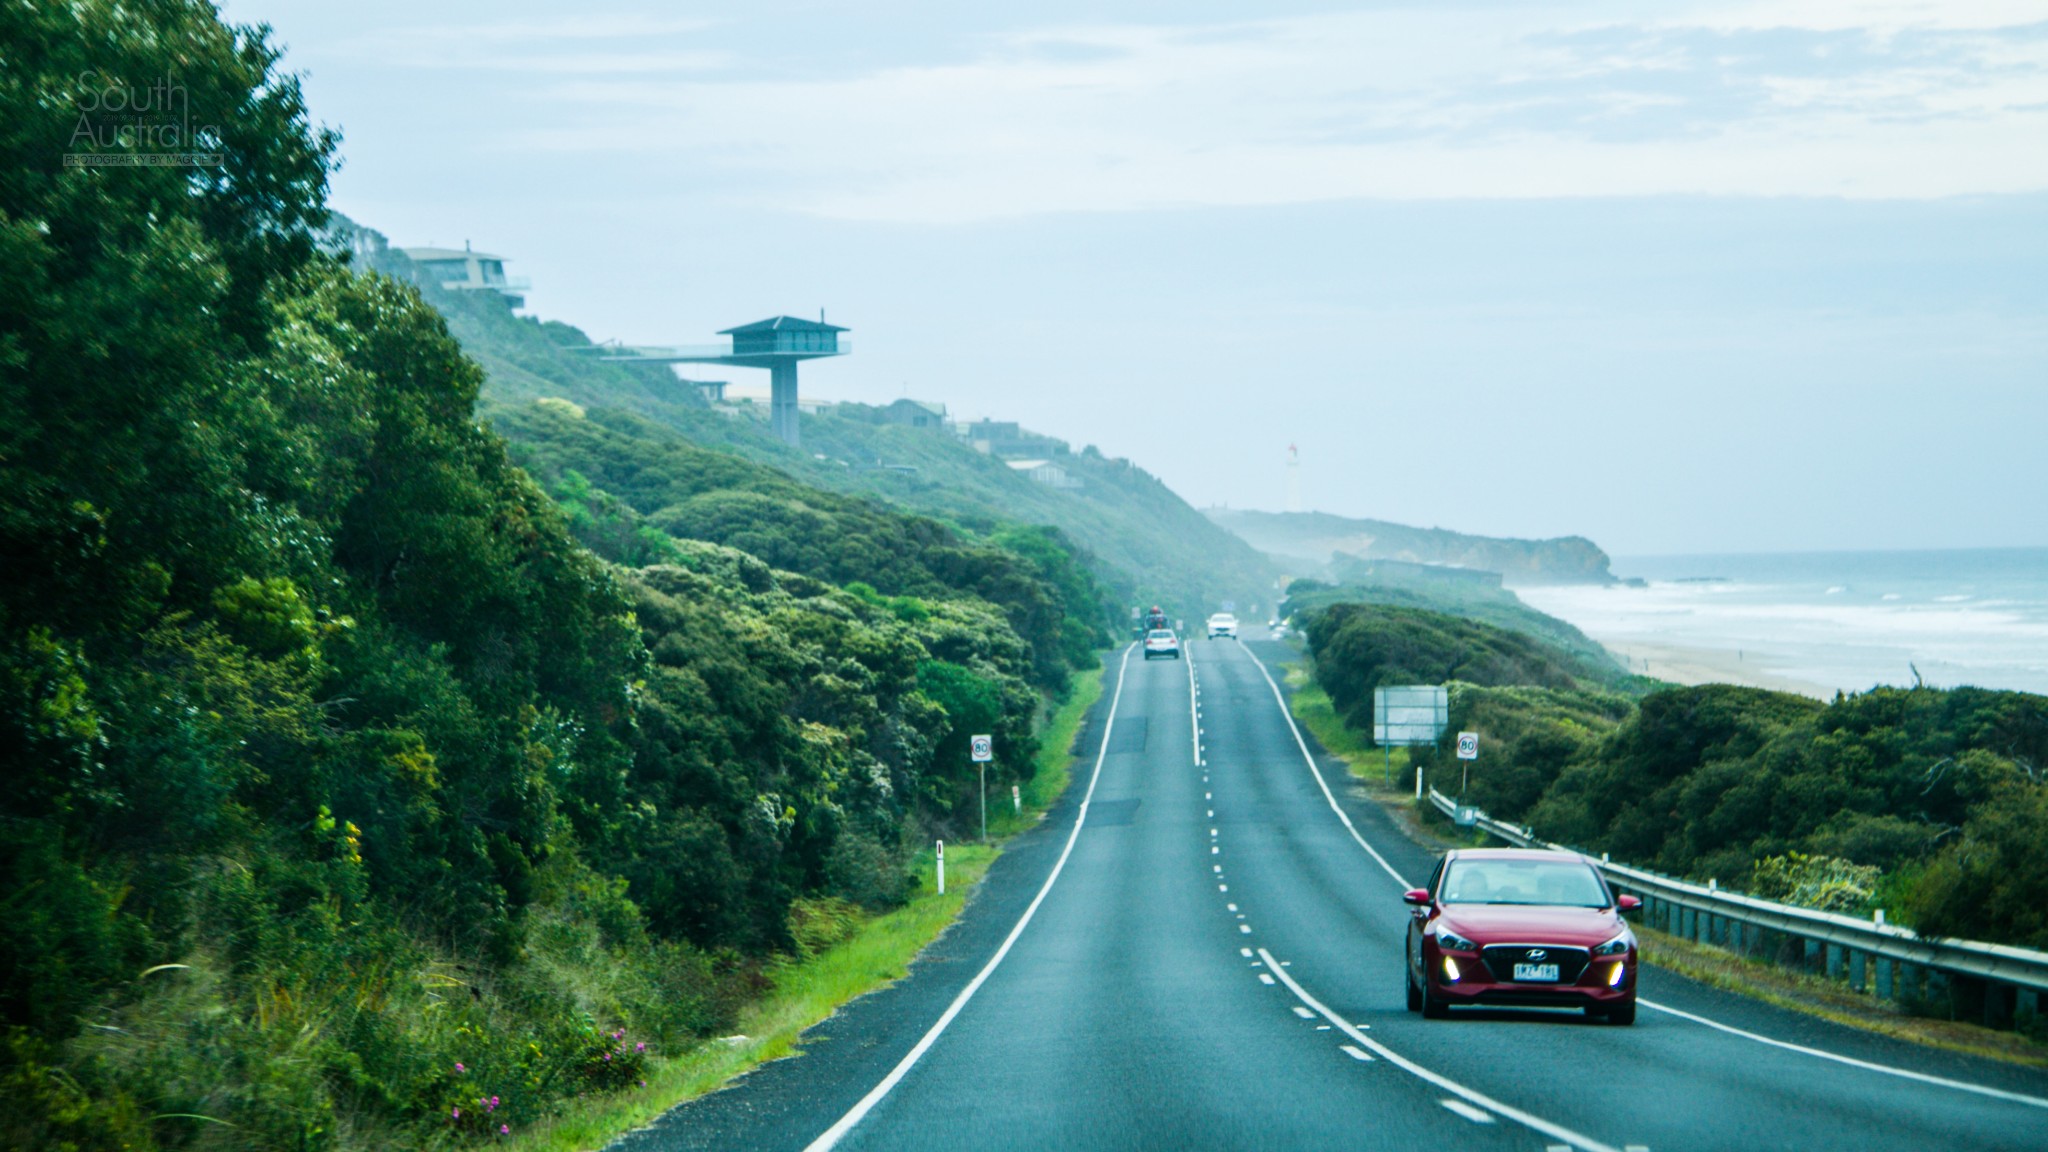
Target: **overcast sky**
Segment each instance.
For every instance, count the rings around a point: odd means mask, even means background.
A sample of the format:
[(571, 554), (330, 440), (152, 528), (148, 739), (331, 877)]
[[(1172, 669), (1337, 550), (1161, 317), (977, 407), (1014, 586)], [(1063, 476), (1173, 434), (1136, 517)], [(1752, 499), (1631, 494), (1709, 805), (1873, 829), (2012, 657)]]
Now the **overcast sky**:
[(2048, 545), (2048, 4), (2041, 0), (1322, 4), (1105, 3), (583, 4), (228, 1), (229, 19), (272, 23), (321, 120), (345, 134), (333, 204), (403, 245), (474, 243), (533, 279), (530, 310), (627, 342), (692, 343), (733, 324), (788, 311), (850, 325), (856, 354), (804, 368), (804, 391), (825, 398), (942, 400), (955, 415), (1001, 417), (1138, 461), (1196, 504), (1281, 508), (1287, 445), (1299, 444), (1306, 504), (1325, 511), (1508, 535), (1588, 534), (1614, 553)]

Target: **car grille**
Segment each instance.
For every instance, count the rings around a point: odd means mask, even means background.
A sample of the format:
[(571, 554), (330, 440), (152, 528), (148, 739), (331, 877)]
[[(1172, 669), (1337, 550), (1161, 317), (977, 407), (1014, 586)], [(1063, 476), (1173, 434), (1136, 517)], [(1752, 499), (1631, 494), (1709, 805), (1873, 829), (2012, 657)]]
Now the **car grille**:
[[(1542, 945), (1491, 945), (1482, 949), (1482, 958), (1497, 983), (1514, 983), (1514, 966), (1518, 963), (1556, 963), (1559, 967), (1559, 983), (1569, 984), (1577, 981), (1587, 965), (1590, 956), (1585, 948)], [(1531, 956), (1531, 952), (1541, 952), (1542, 956)]]

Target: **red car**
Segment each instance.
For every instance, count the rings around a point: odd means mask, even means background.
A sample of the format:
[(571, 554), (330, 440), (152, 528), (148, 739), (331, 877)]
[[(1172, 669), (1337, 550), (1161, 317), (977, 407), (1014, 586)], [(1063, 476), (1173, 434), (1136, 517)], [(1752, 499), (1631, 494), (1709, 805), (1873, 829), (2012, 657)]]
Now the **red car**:
[(1640, 906), (1638, 898), (1614, 894), (1592, 863), (1577, 853), (1515, 849), (1462, 849), (1449, 851), (1435, 869), (1428, 888), (1409, 890), (1403, 900), (1416, 908), (1408, 932), (1404, 972), (1408, 1008), (1432, 1019), (1445, 1017), (1452, 1005), (1545, 1006), (1575, 1007), (1619, 1025), (1633, 1024), (1636, 1011), (1637, 943), (1619, 913)]

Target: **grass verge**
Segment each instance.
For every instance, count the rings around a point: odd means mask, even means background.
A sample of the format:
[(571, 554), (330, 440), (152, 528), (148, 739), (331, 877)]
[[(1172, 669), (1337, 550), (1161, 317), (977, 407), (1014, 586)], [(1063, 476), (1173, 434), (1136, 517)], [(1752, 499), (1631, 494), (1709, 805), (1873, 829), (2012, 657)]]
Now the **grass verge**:
[(916, 861), (921, 888), (904, 907), (865, 918), (845, 939), (811, 957), (780, 962), (769, 969), (770, 991), (741, 1011), (737, 1035), (709, 1042), (654, 1065), (644, 1086), (614, 1094), (573, 1100), (561, 1115), (531, 1127), (506, 1143), (520, 1152), (587, 1152), (655, 1119), (668, 1110), (720, 1088), (761, 1063), (800, 1053), (798, 1037), (845, 1003), (904, 977), (916, 955), (954, 922), (1001, 849), (1000, 840), (1035, 823), (1066, 788), (1074, 761), (1072, 747), (1087, 713), (1101, 695), (1102, 671), (1098, 669), (1077, 676), (1069, 696), (1046, 714), (1032, 780), (1022, 787), (1023, 812), (1006, 803), (991, 818), (992, 845), (961, 843), (947, 847), (947, 893), (939, 896), (933, 883), (934, 853), (925, 850)]

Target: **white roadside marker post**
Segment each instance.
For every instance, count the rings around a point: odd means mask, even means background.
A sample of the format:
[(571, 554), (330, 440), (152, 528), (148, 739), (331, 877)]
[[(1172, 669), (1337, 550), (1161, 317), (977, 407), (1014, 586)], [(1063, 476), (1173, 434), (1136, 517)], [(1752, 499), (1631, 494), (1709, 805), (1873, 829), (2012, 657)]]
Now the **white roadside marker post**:
[(945, 892), (945, 870), (944, 841), (939, 839), (936, 843), (936, 863), (937, 893), (942, 896)]
[(1015, 813), (1021, 815), (1021, 797), (1020, 786), (1013, 784), (1012, 790), (1013, 796), (1013, 806)]

